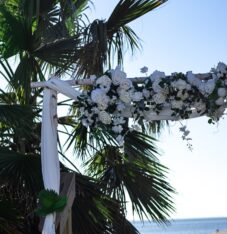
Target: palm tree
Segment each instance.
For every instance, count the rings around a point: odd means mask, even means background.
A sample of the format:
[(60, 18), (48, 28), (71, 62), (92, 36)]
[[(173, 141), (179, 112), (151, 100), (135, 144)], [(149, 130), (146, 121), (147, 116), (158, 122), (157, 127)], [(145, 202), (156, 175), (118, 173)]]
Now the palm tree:
[[(123, 51), (126, 45), (132, 52), (140, 47), (138, 35), (127, 25), (132, 21), (158, 7), (165, 1), (155, 0), (120, 0), (107, 20), (96, 20), (90, 23), (86, 14), (90, 1), (86, 0), (9, 0), (0, 2), (0, 69), (1, 78), (7, 81), (7, 88), (0, 90), (0, 161), (1, 202), (6, 200), (19, 211), (20, 219), (17, 218), (16, 226), (9, 223), (10, 227), (22, 233), (38, 233), (37, 226), (39, 219), (34, 213), (37, 195), (43, 186), (41, 178), (40, 159), (40, 142), (42, 89), (31, 90), (30, 81), (43, 81), (48, 73), (55, 72), (60, 75), (65, 74), (73, 75), (80, 79), (92, 74), (100, 75), (111, 66), (114, 55), (118, 64), (123, 64)], [(167, 168), (160, 164), (154, 138), (150, 136), (153, 128), (145, 128), (143, 133), (134, 131), (127, 134), (124, 147), (124, 153), (120, 151), (117, 143), (109, 131), (102, 126), (92, 129), (88, 129), (82, 125), (76, 114), (77, 106), (69, 102), (63, 102), (58, 105), (66, 105), (70, 111), (70, 115), (58, 118), (59, 124), (65, 128), (58, 133), (68, 135), (65, 144), (69, 147), (74, 147), (77, 158), (83, 162), (85, 169), (84, 175), (78, 171), (75, 166), (64, 153), (59, 139), (59, 152), (76, 170), (69, 169), (69, 164), (61, 164), (61, 170), (76, 174), (76, 198), (72, 207), (73, 223), (73, 229), (75, 233), (138, 233), (131, 223), (126, 220), (126, 204), (129, 196), (134, 212), (138, 214), (141, 219), (146, 218), (164, 222), (173, 209), (171, 195), (175, 192), (166, 180)], [(11, 233), (11, 229), (1, 231)], [(0, 230), (2, 220), (0, 211)], [(16, 65), (12, 65), (14, 59)]]

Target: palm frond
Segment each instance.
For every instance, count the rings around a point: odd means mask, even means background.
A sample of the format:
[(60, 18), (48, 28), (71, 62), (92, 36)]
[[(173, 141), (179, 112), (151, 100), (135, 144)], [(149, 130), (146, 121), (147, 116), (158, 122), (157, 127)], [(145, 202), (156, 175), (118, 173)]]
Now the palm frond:
[(93, 179), (89, 177), (78, 174), (76, 174), (76, 198), (73, 205), (72, 210), (72, 216), (75, 221), (73, 224), (73, 231), (76, 233), (86, 234), (87, 233), (92, 233), (96, 234), (105, 233), (109, 234), (114, 233), (120, 234), (121, 233), (137, 234), (138, 232), (134, 226), (129, 222), (125, 218), (121, 212), (120, 205), (118, 201), (107, 196), (101, 191), (102, 187)]
[(157, 154), (157, 150), (153, 144), (153, 139), (143, 134), (135, 132), (129, 134), (126, 138), (125, 147), (125, 154), (119, 151), (118, 147), (108, 146), (98, 152), (87, 162), (89, 174), (100, 180), (100, 183), (106, 185), (105, 189), (106, 193), (116, 199), (120, 200), (125, 210), (126, 210), (126, 190), (131, 201), (133, 212), (137, 213), (141, 219), (146, 218), (158, 221), (165, 221), (171, 212), (174, 210), (171, 196), (174, 192), (174, 190), (166, 180), (166, 176), (167, 168), (160, 164), (155, 154)]
[(42, 189), (42, 185), (41, 166), (40, 157), (36, 155), (24, 155), (13, 151), (3, 147), (0, 147), (0, 175), (2, 184), (7, 184), (11, 188), (20, 190), (21, 193), (24, 193), (21, 191), (30, 191), (31, 193), (35, 193)]
[(112, 13), (107, 22), (107, 24), (108, 32), (112, 34), (116, 32), (120, 27), (124, 26), (129, 23), (136, 19), (153, 10), (168, 0), (120, 0), (115, 8)]

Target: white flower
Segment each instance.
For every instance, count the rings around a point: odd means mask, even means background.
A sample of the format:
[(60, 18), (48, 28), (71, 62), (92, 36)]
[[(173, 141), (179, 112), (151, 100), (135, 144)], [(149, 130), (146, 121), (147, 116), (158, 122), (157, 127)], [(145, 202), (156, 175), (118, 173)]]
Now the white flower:
[(123, 146), (124, 144), (124, 137), (122, 135), (118, 135), (116, 139), (116, 140), (120, 146)]
[(110, 73), (111, 71), (111, 77), (114, 85), (119, 85), (122, 80), (125, 79), (126, 79), (126, 73), (125, 73), (122, 71), (121, 70), (119, 66), (117, 66), (115, 70), (111, 70)]
[(121, 133), (123, 131), (123, 127), (121, 125), (117, 125), (117, 126), (112, 127), (112, 131), (116, 133)]
[(199, 102), (195, 102), (194, 104), (194, 108), (198, 111), (205, 110), (206, 108), (206, 104), (200, 100)]
[(218, 96), (221, 97), (225, 97), (227, 93), (226, 89), (224, 88), (218, 88)]
[(91, 95), (91, 100), (96, 103), (101, 103), (103, 99), (104, 95), (105, 97), (106, 95), (105, 91), (99, 88), (92, 90)]
[(210, 94), (214, 91), (215, 87), (215, 80), (213, 79), (209, 80), (205, 83), (205, 92), (208, 94)]
[(99, 85), (100, 89), (105, 90), (103, 91), (107, 92), (111, 89), (110, 88), (112, 82), (110, 78), (108, 76), (104, 75), (102, 76), (96, 80), (96, 85)]
[(182, 100), (186, 100), (189, 96), (190, 95), (186, 92), (181, 91), (183, 90), (179, 90), (177, 93), (177, 97), (181, 98)]
[(131, 118), (132, 117), (135, 110), (135, 108), (129, 105), (127, 105), (124, 110), (121, 114), (121, 116), (127, 118)]
[(171, 86), (179, 90), (181, 90), (186, 89), (187, 85), (187, 82), (181, 79), (179, 79), (179, 80), (171, 82)]
[(116, 107), (118, 111), (121, 111), (125, 109), (125, 104), (122, 102), (120, 100), (117, 104), (117, 107)]
[(99, 114), (99, 120), (104, 124), (110, 124), (111, 122), (111, 116), (105, 111), (100, 111)]
[(131, 97), (130, 92), (123, 90), (121, 90), (118, 92), (120, 100), (125, 103), (130, 103), (131, 101)]
[(143, 89), (142, 93), (144, 94), (142, 95), (146, 98), (149, 98), (150, 96), (150, 91), (146, 89)]
[(195, 86), (198, 87), (201, 82), (190, 70), (188, 73), (187, 71), (186, 77), (187, 75), (187, 80), (190, 84)]
[(108, 106), (108, 102), (103, 101), (102, 103), (98, 103), (98, 109), (101, 110), (106, 110)]
[(158, 93), (152, 96), (153, 101), (157, 104), (161, 104), (165, 102), (166, 98), (166, 97), (167, 96), (162, 93)]
[(157, 71), (157, 70), (153, 72), (150, 76), (151, 81), (153, 82), (157, 80), (158, 79), (165, 78), (165, 73), (163, 72)]
[(141, 101), (143, 99), (143, 95), (142, 92), (134, 92), (132, 95), (132, 100), (136, 102)]
[(113, 120), (113, 124), (116, 125), (124, 124), (126, 122), (124, 118), (122, 116), (120, 117), (115, 117)]
[(162, 92), (163, 90), (163, 89), (159, 84), (161, 81), (159, 78), (157, 79), (153, 82), (152, 87), (155, 93)]
[(177, 109), (181, 109), (184, 103), (182, 102), (184, 101), (179, 100), (181, 101), (173, 100), (171, 103), (172, 108)]
[(215, 102), (216, 105), (220, 106), (224, 104), (224, 98), (223, 97), (219, 97)]
[(142, 73), (147, 73), (148, 71), (148, 67), (145, 66), (141, 68), (140, 71)]
[(224, 62), (219, 62), (217, 67), (217, 71), (221, 73), (222, 74), (227, 73), (227, 68), (226, 64), (222, 63)]
[(99, 108), (95, 107), (92, 107), (91, 109), (94, 114), (98, 114), (100, 112)]
[(127, 79), (122, 79), (120, 82), (120, 88), (123, 90), (127, 90), (131, 88), (132, 86), (132, 81), (131, 80), (126, 78)]

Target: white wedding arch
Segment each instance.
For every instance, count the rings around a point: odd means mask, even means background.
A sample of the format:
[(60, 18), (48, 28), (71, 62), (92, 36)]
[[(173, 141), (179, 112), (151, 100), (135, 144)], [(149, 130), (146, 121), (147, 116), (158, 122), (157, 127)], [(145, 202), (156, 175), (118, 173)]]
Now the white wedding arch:
[[(127, 78), (126, 74), (118, 68), (109, 71), (101, 77), (92, 76), (88, 79), (63, 81), (54, 75), (47, 82), (36, 82), (31, 84), (31, 88), (44, 87), (41, 146), (42, 173), (45, 189), (50, 189), (59, 193), (60, 181), (60, 172), (57, 145), (57, 93), (61, 93), (74, 100), (78, 107), (79, 113), (79, 117), (83, 125), (90, 128), (102, 125), (108, 128), (113, 134), (120, 147), (123, 145), (125, 136), (132, 126), (129, 126), (129, 119), (133, 119), (135, 123), (139, 121), (149, 122), (163, 120), (170, 120), (175, 121), (203, 116), (209, 116), (209, 122), (217, 121), (222, 117), (227, 106), (227, 66), (220, 62), (217, 67), (212, 69), (209, 73), (196, 75), (191, 72), (185, 74), (179, 73), (174, 73), (170, 76), (166, 76), (164, 72), (155, 71), (149, 77)], [(46, 216), (42, 234), (55, 234), (55, 212)], [(77, 85), (88, 85), (92, 86), (90, 90), (80, 92), (72, 87)]]

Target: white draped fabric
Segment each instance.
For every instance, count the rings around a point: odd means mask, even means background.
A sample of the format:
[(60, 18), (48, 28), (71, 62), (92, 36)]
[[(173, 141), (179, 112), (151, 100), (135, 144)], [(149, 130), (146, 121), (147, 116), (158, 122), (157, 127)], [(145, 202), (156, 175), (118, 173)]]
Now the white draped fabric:
[[(81, 94), (65, 82), (53, 77), (46, 83), (46, 87), (44, 91), (43, 104), (42, 124), (41, 143), (41, 152), (42, 172), (44, 185), (45, 189), (53, 190), (59, 194), (60, 184), (60, 171), (58, 154), (57, 145), (57, 92), (64, 94), (72, 99), (77, 100), (77, 96)], [(54, 213), (46, 216), (43, 229), (42, 234), (55, 234), (55, 218), (56, 214)]]

